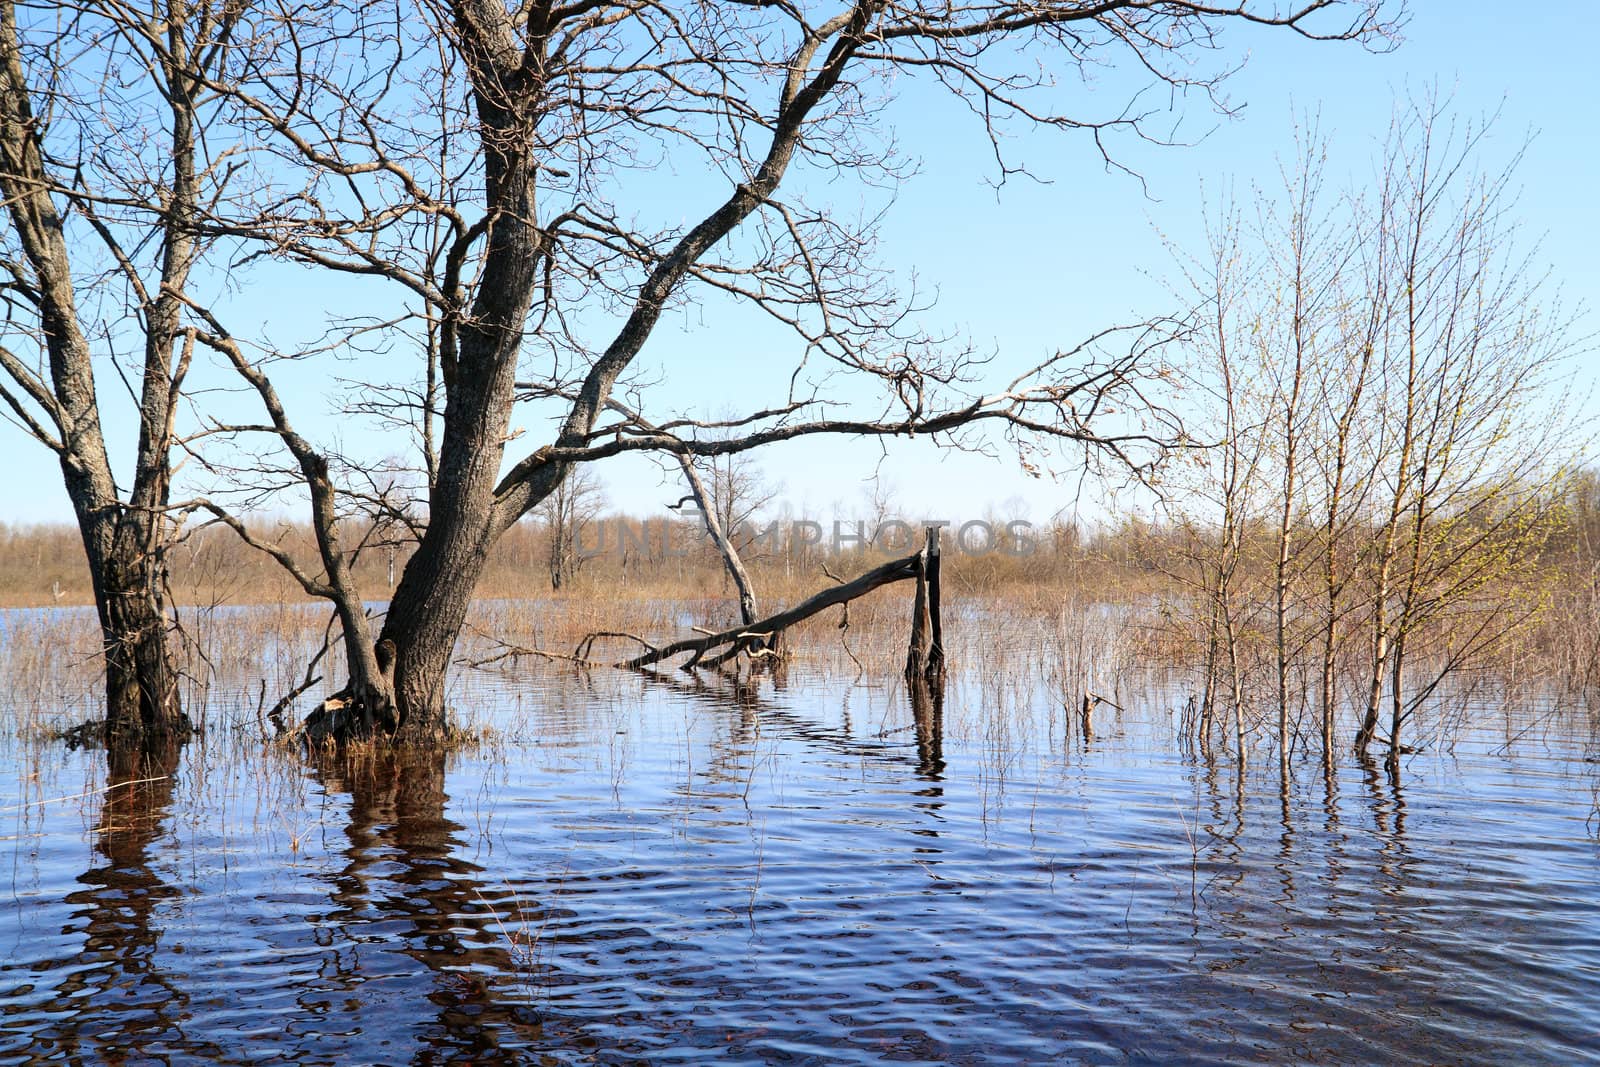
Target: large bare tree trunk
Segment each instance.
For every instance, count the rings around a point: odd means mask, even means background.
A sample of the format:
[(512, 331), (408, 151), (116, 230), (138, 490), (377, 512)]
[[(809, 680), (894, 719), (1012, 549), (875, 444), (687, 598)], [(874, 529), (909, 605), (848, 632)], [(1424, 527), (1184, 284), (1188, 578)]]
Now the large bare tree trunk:
[(42, 141), (47, 125), (33, 111), (29, 72), (24, 65), (14, 3), (0, 2), (0, 184), (6, 215), (31, 279), (29, 296), (49, 376), (36, 375), (26, 362), (0, 346), (0, 368), (18, 392), (0, 383), (0, 393), (36, 439), (56, 452), (83, 541), (102, 632), (106, 683), (106, 738), (115, 748), (161, 746), (187, 735), (191, 727), (181, 708), (163, 595), (162, 551), (166, 543), (164, 510), (169, 502), (170, 464), (176, 396), (193, 350), (187, 345), (177, 352), (181, 294), (194, 260), (195, 244), (186, 230), (195, 202), (193, 106), (187, 64), (185, 11), (174, 11), (169, 29), (172, 62), (154, 74), (170, 107), (172, 148), (163, 222), (156, 228), (161, 250), (158, 283), (147, 290), (105, 226), (98, 232), (123, 264), (124, 280), (137, 295), (145, 336), (138, 443), (128, 501), (121, 500), (103, 435), (90, 345), (81, 321), (64, 224), (52, 194), (63, 190), (47, 166)]
[[(425, 740), (448, 730), (443, 690), (449, 661), (493, 540), (552, 492), (568, 474), (572, 465), (535, 452), (497, 482), (513, 403), (517, 361), (544, 251), (535, 208), (536, 169), (524, 134), (540, 104), (537, 65), (526, 61), (549, 43), (534, 36), (520, 42), (505, 10), (473, 0), (458, 0), (453, 9), (479, 116), (489, 220), (482, 269), (470, 310), (458, 325), (459, 348), (441, 360), (448, 397), (428, 528), (396, 589), (382, 635), (395, 645), (394, 693), (405, 739)], [(590, 369), (557, 438), (558, 447), (584, 447), (618, 377), (635, 358), (654, 329), (671, 295), (701, 257), (753, 213), (777, 189), (801, 140), (805, 116), (838, 82), (871, 8), (851, 16), (849, 46), (836, 45), (823, 66), (783, 102), (767, 154), (748, 182), (738, 185), (725, 202), (688, 231), (651, 270), (619, 332)], [(804, 44), (793, 65), (804, 72), (824, 42), (818, 38)]]
[[(535, 170), (517, 133), (524, 116), (515, 113), (517, 84), (482, 86), (502, 57), (484, 54), (469, 56), (480, 89), (475, 93), (486, 157), (486, 195), (491, 211), (483, 272), (469, 316), (460, 324), (458, 351), (447, 354), (443, 366), (447, 398), (436, 480), (430, 496), (429, 524), (394, 593), (382, 635), (395, 644), (394, 683), (402, 730), (415, 740), (436, 735), (445, 729), (444, 683), (450, 657), (499, 528), (496, 523), (496, 490), (512, 406), (517, 362), (525, 320), (533, 299), (541, 241), (535, 221)], [(489, 48), (469, 26), (463, 34), (470, 53), (474, 44)], [(537, 497), (542, 500), (561, 480), (554, 476)]]
[(151, 749), (187, 735), (191, 727), (180, 702), (177, 670), (168, 638), (169, 623), (160, 591), (160, 558), (123, 538), (115, 558), (101, 567), (107, 578), (98, 599), (104, 645), (106, 680), (106, 737), (109, 748), (132, 747), (142, 750)]

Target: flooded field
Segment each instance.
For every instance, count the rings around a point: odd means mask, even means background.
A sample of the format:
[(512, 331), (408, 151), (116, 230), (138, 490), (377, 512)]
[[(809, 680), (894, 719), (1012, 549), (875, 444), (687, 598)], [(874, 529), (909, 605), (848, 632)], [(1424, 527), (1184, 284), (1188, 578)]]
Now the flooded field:
[(1302, 1062), (1563, 1063), (1600, 1059), (1600, 747), (1585, 711), (1495, 709), (1404, 761), (1399, 781), (1347, 758), (1330, 780), (1315, 758), (1297, 754), (1286, 790), (1266, 747), (1241, 780), (1230, 754), (1197, 752), (1180, 738), (1171, 699), (1155, 689), (1098, 713), (1092, 741), (1072, 733), (1050, 687), (957, 673), (940, 719), (916, 716), (898, 688), (796, 671), (751, 689), (541, 666), (467, 678), (455, 703), (495, 729), (488, 742), (430, 760), (384, 756), (309, 763), (260, 742), (252, 721), (256, 693), (210, 703), (211, 730), (175, 763), (108, 790), (105, 755), (6, 735), (0, 755), (0, 1061), (9, 1062), (429, 1063), (815, 1063)]

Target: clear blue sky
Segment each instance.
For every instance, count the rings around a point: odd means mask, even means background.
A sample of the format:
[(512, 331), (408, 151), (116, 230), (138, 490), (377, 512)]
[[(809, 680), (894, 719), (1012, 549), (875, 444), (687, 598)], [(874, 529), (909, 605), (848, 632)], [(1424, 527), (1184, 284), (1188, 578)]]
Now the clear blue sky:
[[(921, 161), (920, 173), (903, 186), (885, 221), (880, 260), (940, 298), (926, 318), (931, 330), (957, 332), (998, 357), (998, 370), (1025, 367), (1109, 323), (1158, 312), (1171, 304), (1166, 281), (1174, 274), (1165, 241), (1199, 251), (1204, 200), (1230, 181), (1244, 195), (1255, 182), (1271, 187), (1279, 161), (1294, 154), (1293, 126), (1312, 110), (1333, 142), (1332, 175), (1357, 179), (1369, 173), (1397, 100), (1437, 85), (1454, 96), (1457, 113), (1468, 120), (1500, 112), (1483, 164), (1496, 168), (1532, 137), (1520, 175), (1522, 230), (1572, 304), (1600, 305), (1600, 270), (1594, 263), (1600, 216), (1593, 190), (1600, 175), (1600, 122), (1595, 115), (1592, 46), (1576, 5), (1528, 5), (1521, 10), (1484, 0), (1419, 0), (1398, 50), (1377, 56), (1350, 45), (1310, 43), (1275, 34), (1233, 34), (1231, 41), (1250, 61), (1225, 86), (1239, 116), (1219, 119), (1199, 99), (1180, 104), (1192, 146), (1161, 148), (1123, 141), (1120, 157), (1144, 176), (1149, 194), (1131, 177), (1105, 169), (1087, 138), (1069, 135), (1031, 136), (1011, 146), (1048, 185), (1017, 179), (995, 194), (991, 158), (975, 124), (950, 105), (927, 107), (922, 94), (908, 94), (887, 113), (906, 152)], [(811, 441), (761, 453), (759, 462), (799, 511), (859, 514), (873, 474), (881, 473), (909, 512), (960, 518), (998, 507), (1042, 519), (1071, 501), (1071, 489), (1028, 478), (1006, 451), (997, 458), (940, 453), (920, 443), (889, 442), (887, 460), (876, 443)], [(645, 356), (673, 369), (659, 396), (670, 405), (725, 388), (727, 409), (748, 407), (753, 398), (740, 395), (748, 378), (748, 318), (711, 314), (666, 322)], [(71, 517), (53, 457), (8, 426), (0, 426), (7, 472), (0, 522), (63, 521)], [(613, 505), (633, 513), (651, 513), (679, 494), (649, 461), (635, 458), (608, 463), (601, 469)], [(231, 316), (290, 334), (307, 325), (284, 323), (285, 308), (305, 309), (317, 299), (316, 283), (302, 278), (244, 289)], [(382, 442), (332, 420), (318, 380), (307, 374), (285, 389), (291, 406), (314, 435), (348, 434), (351, 448), (381, 450)], [(111, 420), (109, 430), (130, 449), (133, 432), (126, 416)], [(542, 439), (544, 424), (530, 421), (523, 443)], [(115, 377), (102, 374), (101, 392), (113, 396)], [(840, 187), (846, 205), (857, 203), (859, 192)]]

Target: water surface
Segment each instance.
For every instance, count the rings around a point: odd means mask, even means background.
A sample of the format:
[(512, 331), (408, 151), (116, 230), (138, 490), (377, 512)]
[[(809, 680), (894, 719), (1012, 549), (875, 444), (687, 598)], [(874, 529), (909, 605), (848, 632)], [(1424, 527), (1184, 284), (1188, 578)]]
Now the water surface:
[(211, 702), (207, 738), (106, 793), (107, 777), (104, 754), (0, 740), (0, 953), (0, 1059), (6, 1062), (441, 1063), (808, 1063), (1307, 1062), (1568, 1063), (1600, 1060), (1600, 848), (1595, 747), (1587, 716), (1547, 709), (1457, 733), (1405, 762), (1399, 780), (1349, 760), (1328, 779), (1315, 759), (1296, 759), (1287, 790), (1265, 750), (1241, 778), (1230, 755), (1190, 750), (1159, 695), (1100, 712), (1092, 741), (1073, 734), (1047, 687), (957, 677), (940, 717), (917, 715), (899, 690), (801, 675), (747, 689), (611, 673), (590, 678), (552, 666), (464, 685), (456, 702), (499, 729), (492, 742), (440, 758), (300, 761), (256, 740), (252, 695)]

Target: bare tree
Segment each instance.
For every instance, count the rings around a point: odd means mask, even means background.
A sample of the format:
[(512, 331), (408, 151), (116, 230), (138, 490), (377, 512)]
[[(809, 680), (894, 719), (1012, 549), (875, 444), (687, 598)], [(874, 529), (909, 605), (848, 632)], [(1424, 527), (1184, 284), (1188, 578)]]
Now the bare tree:
[(598, 479), (592, 470), (579, 467), (541, 503), (538, 509), (547, 537), (547, 561), (552, 590), (559, 590), (570, 583), (584, 563), (583, 546), (594, 541), (589, 535), (604, 506), (604, 494)]
[[(147, 6), (89, 2), (55, 10), (22, 8), (5, 0), (0, 3), (0, 190), (4, 193), (5, 247), (0, 289), (7, 310), (0, 345), (0, 397), (15, 423), (56, 454), (84, 545), (104, 642), (107, 738), (118, 746), (159, 744), (188, 734), (169, 631), (163, 556), (174, 532), (167, 516), (181, 391), (196, 339), (184, 310), (205, 245), (195, 225), (203, 214), (215, 214), (241, 158), (237, 147), (206, 142), (217, 108), (205, 85), (229, 60), (241, 5), (205, 0), (152, 0)], [(96, 376), (110, 370), (138, 409), (138, 436), (130, 455), (131, 482), (120, 486), (101, 419), (107, 398)]]
[[(1381, 454), (1383, 508), (1382, 544), (1374, 562), (1372, 671), (1357, 749), (1373, 738), (1385, 684), (1390, 708), (1388, 746), (1392, 762), (1403, 747), (1401, 727), (1444, 681), (1496, 646), (1523, 617), (1512, 592), (1552, 532), (1561, 504), (1560, 480), (1570, 465), (1570, 428), (1548, 413), (1561, 407), (1554, 390), (1573, 351), (1571, 328), (1515, 251), (1508, 211), (1510, 170), (1489, 174), (1475, 168), (1475, 151), (1488, 127), (1450, 122), (1447, 101), (1430, 98), (1413, 105), (1398, 118), (1388, 151), (1385, 234), (1391, 245), (1388, 317), (1378, 357), (1386, 373), (1384, 403), (1400, 437)], [(1499, 603), (1487, 608), (1477, 600), (1489, 588), (1499, 589)], [(1436, 644), (1427, 656), (1417, 646), (1431, 628)]]
[(708, 481), (709, 498), (720, 524), (741, 552), (747, 551), (758, 535), (757, 527), (764, 512), (779, 495), (781, 485), (772, 481), (753, 456), (745, 452), (710, 457), (702, 462)]
[[(1210, 374), (1221, 376), (1221, 392), (1239, 411), (1223, 410), (1224, 451), (1244, 449), (1251, 458), (1246, 469), (1268, 495), (1257, 503), (1250, 492), (1240, 493), (1241, 515), (1223, 515), (1223, 531), (1238, 539), (1249, 524), (1261, 521), (1265, 555), (1270, 555), (1270, 669), (1281, 774), (1285, 775), (1306, 693), (1303, 654), (1319, 630), (1308, 573), (1316, 561), (1318, 490), (1311, 476), (1320, 456), (1318, 385), (1328, 386), (1334, 369), (1350, 362), (1343, 344), (1351, 304), (1344, 277), (1353, 254), (1347, 201), (1329, 206), (1323, 175), (1327, 146), (1313, 122), (1300, 134), (1293, 159), (1282, 168), (1282, 188), (1275, 196), (1259, 195), (1250, 232), (1241, 233), (1238, 217), (1228, 216), (1218, 237), (1231, 267), (1218, 287), (1214, 269), (1202, 303), (1210, 326), (1221, 313)], [(1217, 549), (1220, 557), (1240, 554), (1242, 544)], [(1331, 490), (1337, 507), (1340, 488)]]
[[(1274, 674), (1280, 753), (1287, 771), (1295, 677), (1319, 678), (1324, 759), (1331, 762), (1337, 718), (1339, 665), (1360, 662), (1356, 751), (1366, 753), (1387, 709), (1391, 760), (1403, 747), (1401, 729), (1429, 701), (1503, 643), (1541, 605), (1539, 552), (1556, 527), (1573, 450), (1565, 425), (1550, 416), (1572, 348), (1570, 325), (1514, 252), (1506, 210), (1509, 171), (1487, 176), (1474, 168), (1483, 128), (1449, 123), (1446, 103), (1430, 100), (1401, 111), (1374, 190), (1344, 198), (1333, 213), (1320, 208), (1322, 149), (1315, 140), (1304, 145), (1281, 200), (1263, 207), (1261, 229), (1244, 240), (1231, 222), (1197, 284), (1205, 328), (1194, 331), (1201, 380), (1214, 396), (1220, 439), (1190, 501), (1206, 502), (1190, 534), (1205, 613), (1205, 693), (1213, 693), (1225, 665), (1237, 705), (1253, 663)], [(1253, 604), (1270, 605), (1270, 618), (1253, 619)], [(1247, 589), (1258, 557), (1259, 591)]]
[[(1194, 66), (1230, 22), (1282, 28), (1307, 37), (1385, 41), (1377, 0), (1204, 4), (1169, 0), (931, 5), (858, 0), (821, 15), (785, 4), (496, 3), (462, 0), (413, 8), (396, 2), (260, 11), (253, 32), (279, 40), (282, 56), (213, 82), (294, 175), (251, 216), (212, 219), (213, 230), (257, 240), (269, 254), (396, 283), (409, 301), (426, 373), (394, 390), (400, 410), (411, 410), (426, 454), (428, 523), (395, 591), (381, 635), (395, 650), (392, 680), (366, 667), (372, 653), (350, 648), (355, 688), (399, 707), (405, 734), (426, 737), (443, 726), (445, 672), (491, 542), (560, 486), (576, 464), (640, 449), (711, 458), (815, 434), (945, 436), (990, 427), (1079, 447), (1084, 459), (1142, 471), (1179, 431), (1150, 404), (1144, 358), (1160, 334), (1110, 331), (1041, 362), (998, 388), (978, 389), (978, 360), (917, 330), (909, 301), (862, 257), (871, 233), (808, 202), (816, 177), (857, 176), (892, 182), (902, 174), (878, 117), (896, 76), (937, 81), (971, 109), (993, 144), (1001, 177), (1019, 169), (1001, 150), (1010, 123), (1085, 131), (1101, 149), (1118, 129), (1143, 135), (1149, 117), (1136, 101), (1099, 118), (1061, 110), (1050, 70), (1082, 70), (1121, 58), (1165, 88), (1211, 93), (1227, 69)], [(608, 403), (670, 308), (685, 300), (735, 301), (754, 307), (797, 337), (805, 361), (783, 374), (786, 390), (758, 410), (718, 422), (652, 414), (651, 430), (623, 417), (607, 422)], [(326, 577), (312, 582), (342, 605), (348, 642), (368, 643), (353, 607), (362, 599), (337, 556), (339, 515), (324, 453), (295, 430), (256, 360), (218, 328), (204, 336), (245, 375), (269, 407), (274, 432), (310, 485)], [(629, 183), (667, 159), (724, 186), (719, 200), (684, 225), (650, 226), (621, 212)], [(550, 442), (505, 465), (518, 396), (555, 420)], [(856, 385), (831, 396), (826, 388), (839, 377)]]
[(1298, 153), (1298, 166), (1285, 176), (1287, 217), (1275, 223), (1284, 235), (1273, 298), (1277, 306), (1266, 317), (1280, 329), (1260, 331), (1258, 345), (1265, 351), (1280, 345), (1284, 351), (1281, 358), (1267, 357), (1273, 371), (1274, 433), (1279, 470), (1273, 577), (1275, 696), (1280, 773), (1287, 778), (1290, 749), (1291, 674), (1304, 639), (1294, 619), (1304, 615), (1293, 602), (1304, 547), (1299, 518), (1304, 509), (1302, 454), (1308, 435), (1307, 397), (1311, 376), (1322, 355), (1324, 308), (1334, 301), (1336, 275), (1330, 276), (1328, 263), (1317, 255), (1328, 223), (1318, 199), (1322, 190), (1321, 151), (1314, 134)]
[[(1339, 701), (1337, 678), (1346, 625), (1355, 608), (1351, 594), (1359, 573), (1355, 563), (1367, 513), (1366, 503), (1374, 482), (1365, 447), (1374, 434), (1368, 395), (1376, 388), (1373, 379), (1377, 337), (1384, 320), (1385, 241), (1374, 240), (1372, 212), (1357, 212), (1353, 228), (1347, 237), (1356, 259), (1335, 273), (1330, 289), (1348, 294), (1351, 285), (1366, 298), (1345, 302), (1345, 309), (1329, 327), (1329, 348), (1313, 370), (1315, 409), (1310, 435), (1315, 472), (1313, 549), (1321, 572), (1314, 618), (1321, 651), (1318, 675), (1321, 746), (1325, 769), (1332, 770)], [(1360, 288), (1367, 282), (1376, 282), (1379, 288)]]
[[(741, 555), (742, 546), (735, 541), (749, 541), (732, 521), (734, 510), (718, 507), (719, 497), (703, 478), (693, 456), (680, 452), (675, 458), (689, 494), (668, 507), (675, 511), (692, 502), (700, 515), (705, 534), (723, 560), (725, 570), (737, 590), (742, 623), (749, 625), (756, 621), (758, 610), (756, 592)], [(608, 407), (627, 418), (642, 431), (654, 433), (661, 431), (615, 397), (608, 399)], [(763, 498), (763, 505), (772, 499), (776, 492)], [(727, 456), (729, 462), (737, 457)]]
[(1203, 739), (1208, 739), (1220, 706), (1231, 713), (1235, 747), (1241, 766), (1248, 759), (1247, 705), (1251, 703), (1252, 652), (1248, 635), (1262, 626), (1256, 615), (1267, 598), (1245, 588), (1251, 576), (1247, 557), (1253, 546), (1250, 534), (1267, 514), (1268, 452), (1275, 402), (1258, 347), (1261, 322), (1248, 281), (1264, 273), (1262, 264), (1249, 256), (1236, 209), (1230, 206), (1222, 211), (1212, 232), (1209, 254), (1186, 271), (1197, 301), (1189, 373), (1204, 400), (1206, 423), (1216, 434), (1196, 456), (1186, 476), (1179, 474), (1166, 503), (1183, 540), (1182, 560), (1167, 573), (1198, 594), (1202, 669), (1198, 724)]

